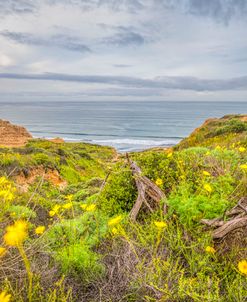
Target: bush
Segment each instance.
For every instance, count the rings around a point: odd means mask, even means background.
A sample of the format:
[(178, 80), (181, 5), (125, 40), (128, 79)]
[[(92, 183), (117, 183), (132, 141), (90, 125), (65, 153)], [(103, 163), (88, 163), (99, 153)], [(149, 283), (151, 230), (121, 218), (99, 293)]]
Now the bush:
[(41, 165), (43, 165), (41, 164), (46, 165), (51, 163), (50, 158), (49, 156), (43, 153), (35, 153), (37, 154), (33, 154), (32, 157), (35, 164)]
[(61, 267), (63, 273), (75, 275), (81, 278), (86, 282), (92, 281), (100, 275), (104, 270), (103, 266), (100, 262), (100, 256), (92, 250), (99, 243), (101, 239), (105, 237), (108, 231), (107, 222), (107, 217), (96, 212), (86, 212), (78, 218), (64, 220), (53, 225), (45, 234), (44, 239), (50, 250), (53, 254), (55, 259)]
[(132, 208), (135, 201), (137, 197), (137, 190), (135, 186), (135, 183), (130, 170), (126, 169), (127, 170), (121, 170), (117, 173), (113, 173), (109, 179), (105, 188), (101, 195), (99, 196), (98, 203), (102, 211), (106, 213), (110, 216), (118, 213), (125, 212), (129, 212)]
[(15, 219), (29, 219), (36, 218), (36, 212), (29, 208), (30, 207), (19, 205), (11, 205), (8, 209), (8, 211), (14, 220)]
[(104, 267), (102, 263), (100, 263), (100, 256), (81, 243), (75, 243), (77, 244), (70, 245), (63, 247), (57, 251), (55, 258), (57, 260), (61, 267), (62, 272), (66, 274), (66, 275), (70, 274), (80, 278), (87, 284), (97, 279), (104, 271)]
[(206, 137), (212, 137), (226, 134), (227, 133), (240, 133), (246, 131), (247, 131), (247, 123), (244, 122), (238, 119), (233, 119), (225, 123), (222, 124), (222, 125), (215, 129), (215, 131), (208, 134)]
[(82, 181), (82, 177), (81, 177), (80, 173), (73, 168), (69, 166), (62, 165), (61, 169), (60, 170), (61, 176), (71, 184), (76, 184)]

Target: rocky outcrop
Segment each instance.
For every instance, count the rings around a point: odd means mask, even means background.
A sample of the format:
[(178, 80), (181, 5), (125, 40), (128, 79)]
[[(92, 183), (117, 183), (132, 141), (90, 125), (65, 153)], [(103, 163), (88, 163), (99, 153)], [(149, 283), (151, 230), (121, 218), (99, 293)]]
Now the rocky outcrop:
[(0, 146), (13, 147), (18, 147), (23, 146), (26, 144), (28, 140), (32, 139), (32, 135), (23, 127), (11, 124), (10, 122), (6, 121), (0, 119)]

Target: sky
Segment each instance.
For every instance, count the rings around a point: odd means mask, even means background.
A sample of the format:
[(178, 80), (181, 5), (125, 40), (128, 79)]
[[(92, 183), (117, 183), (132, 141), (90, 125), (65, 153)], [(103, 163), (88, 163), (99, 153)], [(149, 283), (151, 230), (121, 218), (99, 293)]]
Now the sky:
[(112, 100), (116, 101), (133, 100), (150, 101), (154, 100), (175, 101), (247, 101), (247, 0), (241, 0), (0, 0), (0, 101), (23, 100), (37, 101), (48, 100)]

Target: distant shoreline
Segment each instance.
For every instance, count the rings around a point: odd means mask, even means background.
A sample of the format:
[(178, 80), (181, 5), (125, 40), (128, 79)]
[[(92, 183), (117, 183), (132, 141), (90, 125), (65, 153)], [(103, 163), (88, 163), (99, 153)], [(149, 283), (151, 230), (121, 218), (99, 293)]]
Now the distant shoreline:
[[(176, 145), (176, 143), (169, 143), (171, 144), (165, 143), (161, 143), (165, 141), (164, 140), (158, 141), (159, 140), (155, 141), (157, 143), (146, 145), (148, 144), (144, 144), (145, 140), (136, 139), (130, 138), (131, 139), (122, 138), (124, 139), (119, 138), (118, 141), (123, 140), (123, 141), (130, 140), (128, 141), (133, 141), (133, 144), (129, 144), (129, 147), (117, 147), (115, 143), (114, 145), (114, 140), (112, 140), (112, 144), (105, 142), (100, 142), (92, 140), (84, 140), (76, 139), (70, 138), (72, 139), (61, 137), (63, 136), (53, 137), (40, 137), (34, 136), (33, 139), (39, 139), (44, 140), (53, 141), (61, 139), (65, 143), (84, 143), (88, 144), (101, 146), (110, 147), (114, 148), (117, 152), (121, 153), (130, 152), (136, 152), (145, 151), (158, 148), (167, 149), (165, 148), (170, 148)], [(177, 143), (178, 143), (184, 138), (180, 138)], [(135, 140), (136, 144), (134, 142)]]

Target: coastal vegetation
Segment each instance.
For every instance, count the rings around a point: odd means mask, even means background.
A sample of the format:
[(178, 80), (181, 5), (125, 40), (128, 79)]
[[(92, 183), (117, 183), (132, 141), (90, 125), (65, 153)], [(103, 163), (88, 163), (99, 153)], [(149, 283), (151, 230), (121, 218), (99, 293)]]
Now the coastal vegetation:
[[(219, 119), (208, 120), (188, 137), (172, 148), (166, 149), (159, 148), (140, 152), (129, 153), (129, 158), (139, 166), (143, 175), (147, 177), (163, 191), (166, 197), (150, 209), (144, 205), (139, 211), (136, 222), (130, 219), (129, 214), (138, 196), (135, 179), (124, 154), (118, 154), (113, 148), (80, 143), (53, 142), (45, 140), (29, 140), (25, 146), (13, 148), (0, 147), (0, 201), (1, 205), (0, 218), (0, 302), (17, 301), (42, 301), (47, 302), (64, 301), (165, 301), (169, 302), (184, 301), (237, 301), (246, 301), (247, 293), (247, 223), (217, 240), (213, 236), (213, 228), (202, 223), (203, 220), (210, 221), (219, 217), (224, 221), (228, 219), (226, 213), (236, 206), (240, 200), (246, 201), (243, 217), (247, 211), (247, 116), (230, 115)], [(164, 204), (168, 209), (164, 214)]]

